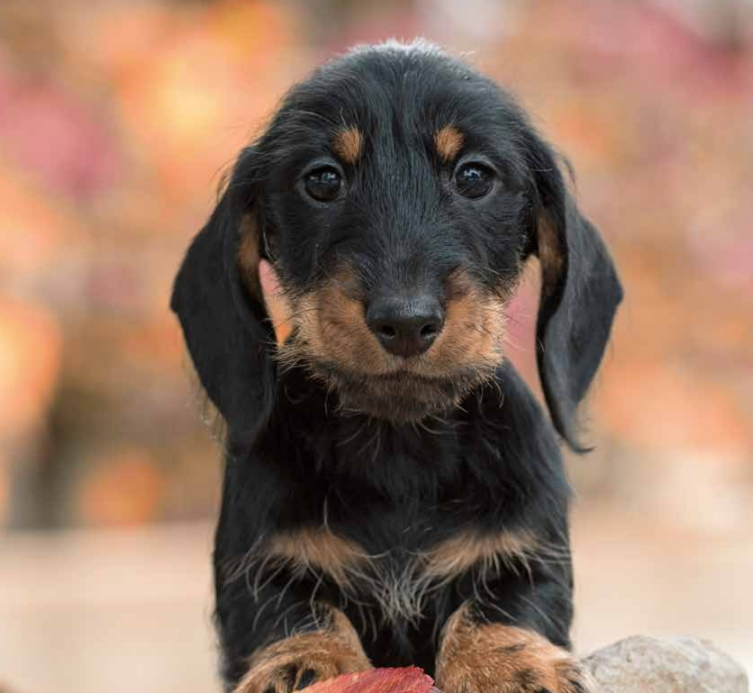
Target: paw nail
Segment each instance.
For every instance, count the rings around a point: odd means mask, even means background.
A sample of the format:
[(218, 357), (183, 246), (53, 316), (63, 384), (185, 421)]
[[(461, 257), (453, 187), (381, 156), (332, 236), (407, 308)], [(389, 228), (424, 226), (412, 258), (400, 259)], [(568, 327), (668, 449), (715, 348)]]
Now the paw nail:
[(300, 690), (306, 688), (314, 682), (316, 678), (316, 672), (311, 669), (307, 669), (301, 673), (295, 686), (296, 690)]

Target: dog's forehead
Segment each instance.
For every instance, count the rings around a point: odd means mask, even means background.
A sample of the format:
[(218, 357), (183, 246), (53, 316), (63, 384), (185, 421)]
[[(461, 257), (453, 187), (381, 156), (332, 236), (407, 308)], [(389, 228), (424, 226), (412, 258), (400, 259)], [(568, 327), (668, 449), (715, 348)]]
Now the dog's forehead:
[(300, 125), (301, 136), (307, 130), (326, 135), (332, 147), (347, 160), (355, 158), (367, 138), (373, 141), (432, 137), (440, 157), (448, 159), (455, 157), (467, 137), (492, 137), (499, 128), (514, 120), (517, 112), (500, 88), (471, 67), (425, 43), (403, 44), (390, 43), (355, 50), (323, 66), (291, 92), (283, 110)]

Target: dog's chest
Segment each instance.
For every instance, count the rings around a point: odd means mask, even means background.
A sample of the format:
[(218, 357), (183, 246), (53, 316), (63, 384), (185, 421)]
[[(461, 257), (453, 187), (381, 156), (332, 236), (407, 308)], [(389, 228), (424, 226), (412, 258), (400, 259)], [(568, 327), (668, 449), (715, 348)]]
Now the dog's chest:
[(294, 577), (311, 580), (314, 585), (330, 584), (342, 603), (352, 602), (372, 607), (382, 621), (389, 624), (418, 624), (425, 615), (434, 595), (456, 580), (471, 572), (474, 578), (484, 584), (492, 573), (507, 568), (526, 565), (527, 558), (536, 548), (535, 536), (525, 531), (508, 532), (504, 531), (481, 535), (473, 529), (463, 529), (435, 531), (431, 523), (418, 523), (390, 536), (392, 541), (366, 541), (370, 537), (362, 535), (360, 541), (326, 525), (289, 532), (274, 537), (268, 546), (267, 559), (272, 558), (272, 565), (284, 563)]
[(312, 580), (316, 584), (328, 584), (335, 588), (342, 600), (371, 605), (381, 614), (381, 620), (392, 623), (406, 622), (416, 623), (424, 612), (425, 600), (438, 583), (428, 550), (417, 541), (410, 530), (387, 544), (357, 541), (327, 527), (309, 528), (287, 533), (271, 540), (267, 555), (273, 558), (273, 565), (284, 561), (293, 576)]
[(383, 621), (390, 624), (406, 623), (417, 625), (426, 612), (427, 599), (441, 584), (431, 569), (429, 556), (427, 552), (406, 543), (399, 543), (380, 554), (370, 555), (360, 561), (354, 572), (352, 587), (357, 598), (376, 607)]

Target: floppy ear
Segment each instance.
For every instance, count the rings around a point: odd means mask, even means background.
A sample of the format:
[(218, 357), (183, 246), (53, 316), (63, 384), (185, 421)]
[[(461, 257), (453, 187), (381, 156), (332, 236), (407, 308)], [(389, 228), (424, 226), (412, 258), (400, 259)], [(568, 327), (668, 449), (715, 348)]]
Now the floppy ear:
[(200, 380), (210, 399), (224, 417), (230, 435), (253, 437), (268, 420), (274, 401), (275, 371), (267, 348), (275, 341), (258, 290), (259, 237), (253, 207), (258, 174), (255, 170), (255, 151), (250, 147), (241, 153), (230, 181), (208, 222), (191, 243), (174, 283), (171, 306), (179, 318), (187, 346)]
[(605, 245), (597, 230), (578, 210), (549, 147), (537, 138), (529, 148), (535, 186), (534, 201), (536, 250), (542, 269), (541, 299), (537, 323), (537, 360), (544, 394), (556, 429), (574, 451), (583, 452), (589, 450), (578, 441), (577, 409), (587, 390), (603, 357), (616, 310), (623, 296), (622, 288), (613, 263)]

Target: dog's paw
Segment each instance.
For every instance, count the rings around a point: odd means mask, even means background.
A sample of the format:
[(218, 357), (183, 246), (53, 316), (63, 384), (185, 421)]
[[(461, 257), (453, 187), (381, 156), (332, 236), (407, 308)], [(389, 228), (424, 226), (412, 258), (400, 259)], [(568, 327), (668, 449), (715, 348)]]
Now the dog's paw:
[(279, 641), (260, 651), (251, 658), (249, 670), (236, 687), (234, 693), (291, 693), (305, 688), (315, 683), (346, 673), (360, 672), (372, 668), (354, 632), (341, 628), (338, 630), (319, 631), (299, 634)]
[(524, 629), (488, 624), (476, 628), (444, 644), (437, 671), (437, 686), (445, 693), (595, 693), (595, 687), (590, 676), (571, 653), (554, 645), (538, 634)]
[(312, 651), (307, 653), (298, 653), (282, 654), (262, 663), (253, 665), (235, 689), (235, 693), (291, 693), (305, 688), (317, 682), (332, 678), (344, 673), (360, 671), (370, 668), (368, 660), (362, 659), (353, 653), (339, 653), (320, 651)]
[(317, 682), (338, 676), (344, 671), (341, 663), (328, 659), (317, 660), (313, 658), (308, 658), (276, 663), (273, 667), (255, 667), (246, 675), (236, 689), (236, 693), (291, 693), (305, 688)]

